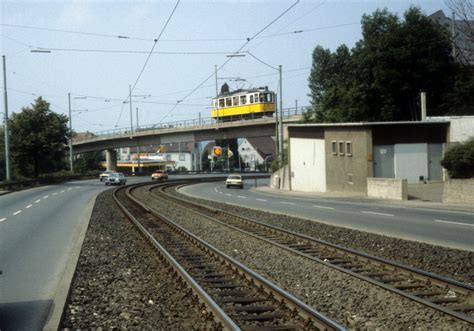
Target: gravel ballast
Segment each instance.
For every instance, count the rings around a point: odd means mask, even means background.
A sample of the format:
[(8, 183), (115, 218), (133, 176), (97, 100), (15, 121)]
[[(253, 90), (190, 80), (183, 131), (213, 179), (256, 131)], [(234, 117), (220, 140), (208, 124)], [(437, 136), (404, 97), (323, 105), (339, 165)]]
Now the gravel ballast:
[(108, 190), (98, 196), (83, 245), (70, 293), (63, 316), (61, 327), (74, 329), (95, 328), (174, 330), (209, 329), (211, 323), (203, 322), (200, 313), (186, 294), (187, 293), (170, 275), (166, 268), (159, 261), (155, 252), (134, 227), (123, 215), (112, 199), (112, 190)]
[(364, 252), (368, 254), (395, 261), (399, 263), (461, 281), (468, 284), (474, 285), (474, 252), (455, 249), (438, 246), (365, 232), (321, 223), (310, 220), (279, 214), (274, 214), (262, 211), (196, 198), (182, 194), (182, 190), (176, 193), (179, 197), (205, 205), (220, 209), (267, 224), (279, 227), (306, 235), (335, 244)]
[(201, 217), (193, 216), (184, 210), (158, 202), (152, 198), (143, 190), (137, 190), (136, 195), (139, 199), (168, 216), (176, 219), (178, 223), (227, 254), (237, 259), (329, 317), (351, 329), (405, 329), (416, 328), (439, 329), (461, 329), (468, 328), (468, 324), (460, 321), (393, 293), (322, 265), (293, 254), (287, 251), (208, 220)]

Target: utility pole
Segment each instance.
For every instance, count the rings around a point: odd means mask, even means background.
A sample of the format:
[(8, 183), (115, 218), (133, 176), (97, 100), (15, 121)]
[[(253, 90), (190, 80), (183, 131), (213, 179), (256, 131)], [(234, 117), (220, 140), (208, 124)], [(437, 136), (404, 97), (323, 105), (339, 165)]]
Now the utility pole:
[(11, 176), (10, 153), (9, 139), (8, 118), (8, 100), (7, 93), (6, 70), (6, 60), (5, 55), (2, 56), (3, 62), (3, 70), (4, 90), (4, 94), (5, 122), (4, 126), (5, 142), (5, 150), (6, 172), (6, 179), (7, 181), (11, 181)]
[[(141, 172), (140, 157), (140, 151), (138, 143), (138, 139), (137, 142), (137, 157), (138, 162), (137, 164), (139, 174)], [(138, 108), (137, 106), (136, 111), (136, 130), (138, 129), (139, 125)]]
[(215, 79), (216, 97), (216, 101), (215, 105), (216, 109), (216, 119), (217, 123), (216, 128), (217, 130), (219, 127), (219, 105), (218, 94), (219, 96), (218, 88), (218, 84), (217, 69), (217, 65), (215, 65)]
[(71, 137), (70, 135), (69, 144), (69, 154), (70, 170), (72, 174), (74, 172), (73, 167), (73, 155), (72, 136), (72, 123), (71, 104), (71, 93), (68, 93), (68, 99), (69, 119), (69, 126)]
[(453, 10), (452, 15), (452, 54), (454, 62), (456, 62), (456, 50), (455, 33), (455, 14)]
[(129, 85), (129, 94), (130, 110), (130, 116), (131, 130), (131, 134), (133, 134), (133, 122), (132, 105), (132, 94), (131, 85)]
[(280, 107), (280, 112), (279, 133), (279, 159), (280, 167), (282, 166), (283, 156), (283, 112), (282, 91), (282, 65), (279, 65), (279, 90), (280, 94), (279, 95)]

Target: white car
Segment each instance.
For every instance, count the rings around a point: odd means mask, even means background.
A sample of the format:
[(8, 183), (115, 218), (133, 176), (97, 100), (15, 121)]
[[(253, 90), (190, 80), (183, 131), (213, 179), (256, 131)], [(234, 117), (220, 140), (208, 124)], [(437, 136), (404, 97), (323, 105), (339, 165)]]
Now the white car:
[(115, 172), (116, 173), (110, 173), (106, 179), (105, 180), (105, 185), (125, 185), (127, 180), (126, 179), (125, 175), (123, 173), (119, 173)]
[(106, 170), (108, 171), (105, 171), (99, 175), (99, 179), (101, 182), (107, 179), (109, 175), (109, 174), (114, 173), (116, 172), (114, 171)]
[(241, 176), (239, 175), (229, 175), (226, 181), (226, 187), (228, 188), (232, 186), (239, 187), (237, 188), (243, 189), (243, 181)]

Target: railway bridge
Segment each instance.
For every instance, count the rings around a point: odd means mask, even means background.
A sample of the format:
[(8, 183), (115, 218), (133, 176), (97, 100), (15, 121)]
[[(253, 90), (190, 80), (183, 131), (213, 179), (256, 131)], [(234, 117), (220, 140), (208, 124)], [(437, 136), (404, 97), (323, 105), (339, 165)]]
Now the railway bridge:
[[(217, 123), (209, 122), (198, 120), (193, 120), (141, 127), (134, 130), (130, 128), (113, 130), (89, 134), (79, 139), (73, 139), (73, 154), (80, 154), (93, 151), (106, 151), (107, 169), (116, 167), (116, 148), (131, 147), (172, 143), (196, 142), (214, 140), (274, 136), (276, 131), (276, 124), (275, 117), (262, 117), (264, 118), (246, 119), (237, 119), (233, 121)], [(294, 109), (283, 112), (283, 124), (295, 123), (301, 120), (302, 111)]]

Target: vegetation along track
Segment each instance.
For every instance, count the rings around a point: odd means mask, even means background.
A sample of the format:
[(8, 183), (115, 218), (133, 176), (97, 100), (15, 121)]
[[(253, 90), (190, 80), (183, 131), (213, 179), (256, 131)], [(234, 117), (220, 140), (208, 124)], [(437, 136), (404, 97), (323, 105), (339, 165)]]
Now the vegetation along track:
[(294, 330), (298, 329), (313, 330), (340, 330), (342, 327), (328, 319), (313, 309), (238, 262), (222, 253), (157, 212), (148, 208), (135, 199), (132, 194), (133, 190), (142, 185), (138, 185), (126, 188), (118, 188), (114, 193), (114, 199), (127, 216), (158, 251), (161, 258), (171, 266), (174, 274), (187, 284), (197, 302), (202, 305), (201, 309), (208, 312), (208, 317), (216, 322), (215, 327), (227, 329), (266, 330)]
[(167, 200), (202, 216), (290, 251), (386, 289), (466, 322), (474, 324), (474, 287), (460, 282), (387, 260), (326, 242), (284, 229), (264, 224), (254, 220), (220, 210), (194, 203), (166, 192), (190, 184), (186, 183), (175, 184), (169, 183), (156, 186), (150, 188), (151, 195), (157, 198)]

